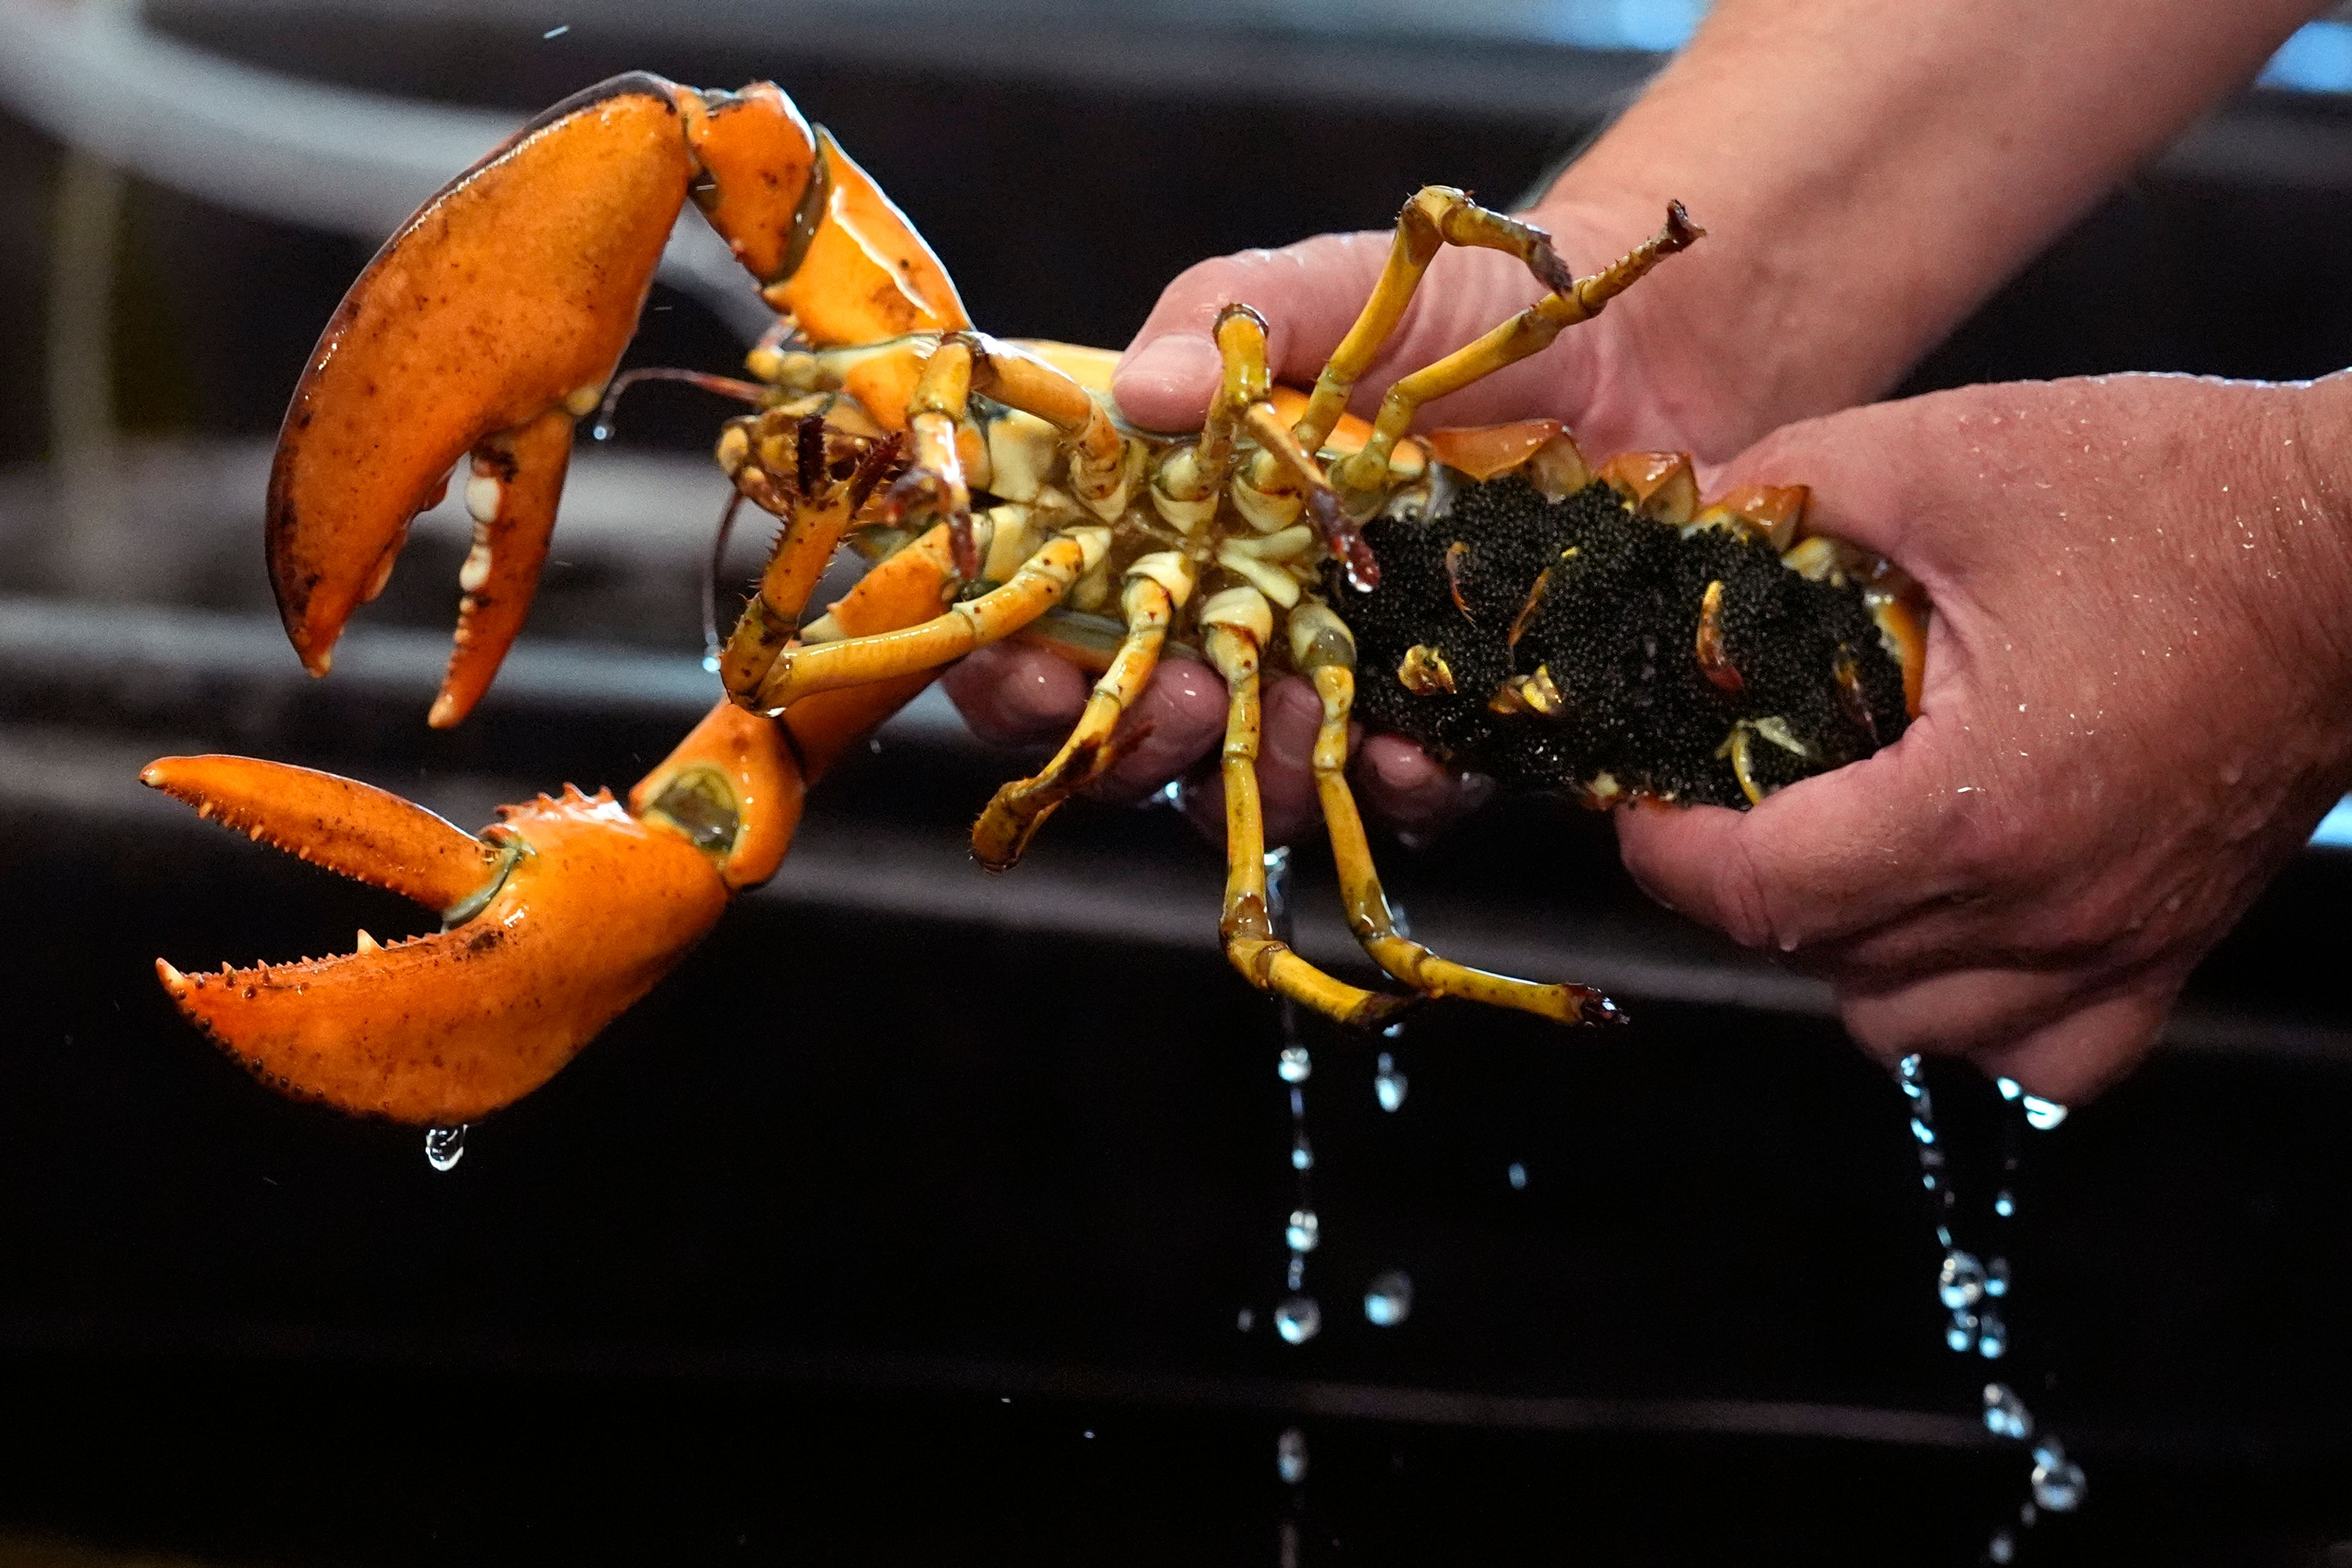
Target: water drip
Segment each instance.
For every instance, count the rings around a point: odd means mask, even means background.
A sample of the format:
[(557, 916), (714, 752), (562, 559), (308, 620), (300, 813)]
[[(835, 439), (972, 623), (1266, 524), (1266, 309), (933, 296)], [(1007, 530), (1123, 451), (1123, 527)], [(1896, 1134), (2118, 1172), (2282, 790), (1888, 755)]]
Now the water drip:
[(1308, 1456), (1306, 1439), (1299, 1427), (1292, 1426), (1285, 1429), (1277, 1438), (1276, 1463), (1278, 1478), (1286, 1485), (1298, 1486), (1307, 1478)]
[(1322, 1326), (1319, 1306), (1312, 1296), (1295, 1294), (1286, 1298), (1275, 1310), (1275, 1324), (1277, 1331), (1286, 1342), (1294, 1345), (1303, 1345), (1318, 1335)]
[(1389, 1269), (1377, 1274), (1368, 1284), (1364, 1300), (1364, 1312), (1368, 1321), (1377, 1327), (1392, 1327), (1403, 1323), (1411, 1314), (1414, 1289), (1410, 1276), (1402, 1269)]
[(429, 1128), (425, 1132), (424, 1141), (425, 1158), (434, 1172), (446, 1173), (454, 1170), (464, 1157), (468, 1123), (458, 1123), (452, 1126)]

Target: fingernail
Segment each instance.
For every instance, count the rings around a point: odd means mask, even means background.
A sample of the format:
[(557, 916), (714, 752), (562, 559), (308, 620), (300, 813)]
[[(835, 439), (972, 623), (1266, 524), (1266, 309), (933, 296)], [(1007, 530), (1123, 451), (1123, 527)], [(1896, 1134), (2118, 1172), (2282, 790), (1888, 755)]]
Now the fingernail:
[(1216, 347), (1206, 337), (1176, 331), (1150, 341), (1124, 359), (1113, 375), (1113, 395), (1128, 418), (1148, 428), (1181, 429), (1197, 426), (1204, 415), (1221, 370)]

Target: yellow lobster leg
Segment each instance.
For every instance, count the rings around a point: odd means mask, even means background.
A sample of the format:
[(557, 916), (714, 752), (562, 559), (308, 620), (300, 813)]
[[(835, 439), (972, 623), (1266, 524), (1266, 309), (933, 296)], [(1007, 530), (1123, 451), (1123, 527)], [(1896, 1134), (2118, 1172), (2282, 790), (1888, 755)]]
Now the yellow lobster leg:
[(1237, 587), (1213, 596), (1201, 613), (1210, 658), (1229, 687), (1229, 714), (1220, 763), (1225, 797), (1228, 878), (1220, 930), (1224, 952), (1234, 967), (1255, 986), (1292, 999), (1347, 1026), (1381, 1026), (1410, 1005), (1411, 1001), (1351, 986), (1309, 964), (1274, 935), (1265, 887), (1264, 826), (1255, 770), (1260, 731), (1260, 647), (1271, 629), (1271, 608), (1254, 589)]
[(1312, 757), (1312, 768), (1351, 928), (1370, 955), (1390, 974), (1428, 995), (1456, 997), (1529, 1012), (1562, 1024), (1622, 1021), (1624, 1016), (1599, 991), (1577, 984), (1541, 984), (1475, 969), (1441, 958), (1399, 932), (1373, 863), (1362, 822), (1345, 777), (1353, 690), (1353, 642), (1344, 625), (1328, 606), (1302, 605), (1288, 619), (1295, 664), (1310, 677), (1322, 704), (1322, 717)]
[(1295, 432), (1307, 451), (1320, 451), (1347, 406), (1355, 385), (1400, 322), (1430, 263), (1443, 246), (1476, 247), (1507, 252), (1525, 263), (1541, 286), (1558, 295), (1574, 288), (1574, 275), (1555, 252), (1546, 231), (1476, 205), (1462, 190), (1432, 184), (1408, 200), (1400, 214), (1391, 247), (1381, 275), (1357, 320), (1322, 370)]
[(780, 653), (755, 701), (761, 711), (779, 712), (809, 695), (936, 668), (982, 646), (1014, 633), (1066, 596), (1080, 576), (1100, 561), (1109, 545), (1109, 529), (1087, 524), (1054, 536), (1001, 587), (962, 602), (921, 625), (870, 636), (788, 647)]
[(1077, 722), (1063, 746), (1037, 774), (1000, 788), (975, 825), (972, 837), (974, 857), (989, 869), (1004, 870), (1016, 864), (1043, 822), (1074, 794), (1116, 763), (1121, 751), (1111, 741), (1121, 717), (1144, 689), (1157, 663), (1175, 609), (1189, 600), (1198, 574), (1192, 563), (1175, 552), (1142, 556), (1129, 569), (1121, 601), (1128, 628), (1107, 672), (1098, 679)]
[(1467, 385), (1548, 346), (1562, 329), (1591, 318), (1665, 257), (1686, 247), (1703, 235), (1677, 202), (1670, 204), (1665, 223), (1658, 233), (1596, 274), (1569, 282), (1468, 345), (1396, 382), (1385, 395), (1370, 437), (1362, 448), (1335, 467), (1333, 479), (1344, 491), (1371, 490), (1386, 480), (1390, 455), (1423, 405)]

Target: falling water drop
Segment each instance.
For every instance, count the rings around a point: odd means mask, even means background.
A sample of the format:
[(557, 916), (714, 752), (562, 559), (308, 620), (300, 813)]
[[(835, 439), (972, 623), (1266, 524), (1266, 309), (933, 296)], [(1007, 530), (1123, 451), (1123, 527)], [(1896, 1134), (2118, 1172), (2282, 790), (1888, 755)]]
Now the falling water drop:
[(2027, 1123), (2038, 1131), (2053, 1130), (2065, 1121), (2069, 1113), (2067, 1107), (2053, 1101), (2032, 1095), (2025, 1095), (2022, 1100)]
[(1322, 1326), (1319, 1307), (1313, 1297), (1295, 1293), (1280, 1302), (1275, 1310), (1275, 1324), (1277, 1331), (1286, 1342), (1294, 1345), (1301, 1345), (1317, 1337)]
[(1932, 1145), (1936, 1141), (1936, 1132), (1922, 1118), (1915, 1115), (1911, 1120), (1910, 1124), (1911, 1132), (1916, 1142), (1923, 1145)]
[(1291, 1155), (1291, 1163), (1295, 1171), (1302, 1172), (1312, 1170), (1314, 1158), (1308, 1139), (1304, 1131), (1300, 1131), (1295, 1134)]
[(1987, 1556), (1991, 1563), (2005, 1566), (2013, 1561), (2016, 1549), (2015, 1538), (2011, 1532), (2005, 1529), (1994, 1534), (1987, 1548)]
[(1384, 1051), (1378, 1055), (1374, 1082), (1376, 1099), (1383, 1111), (1393, 1113), (1404, 1104), (1408, 1089), (1408, 1076), (1396, 1068), (1391, 1054)]
[(1410, 1316), (1413, 1297), (1413, 1286), (1410, 1276), (1402, 1269), (1389, 1269), (1377, 1274), (1368, 1284), (1364, 1300), (1365, 1317), (1375, 1326), (1390, 1327), (1401, 1324)]
[(2087, 1487), (2082, 1468), (2067, 1458), (2059, 1439), (2052, 1436), (2036, 1446), (2033, 1454), (2034, 1463), (2031, 1477), (2034, 1505), (2053, 1512), (2072, 1512), (2079, 1507)]
[(2008, 1343), (2005, 1323), (1998, 1311), (1989, 1310), (1981, 1314), (1976, 1348), (1982, 1358), (1988, 1360), (1998, 1360), (2005, 1355)]
[(1997, 1194), (1992, 1208), (1996, 1215), (2002, 1218), (2012, 1217), (2015, 1212), (2015, 1202), (2013, 1194), (2005, 1189)]
[(1982, 1267), (1975, 1256), (1964, 1250), (1954, 1248), (1947, 1253), (1941, 1264), (1938, 1279), (1938, 1294), (1943, 1305), (1955, 1310), (1975, 1307), (1985, 1293), (1986, 1279)]
[(1291, 1212), (1286, 1230), (1286, 1243), (1293, 1252), (1304, 1254), (1314, 1250), (1319, 1243), (1319, 1219), (1313, 1209), (1300, 1208)]
[(1956, 1353), (1966, 1353), (1976, 1342), (1979, 1325), (1977, 1315), (1964, 1309), (1952, 1310), (1946, 1332), (1946, 1341), (1948, 1348)]
[(429, 1165), (435, 1172), (446, 1173), (455, 1169), (463, 1158), (468, 1124), (459, 1123), (451, 1126), (429, 1128), (425, 1134), (425, 1152)]
[(1996, 1086), (2004, 1100), (2014, 1101), (2022, 1094), (2021, 1087), (2015, 1079), (2004, 1077), (1996, 1079)]
[(1516, 1190), (1524, 1190), (1528, 1184), (1528, 1175), (1524, 1163), (1514, 1162), (1507, 1167), (1507, 1177), (1511, 1186)]
[(1984, 1296), (1996, 1298), (2007, 1295), (2010, 1286), (2011, 1271), (2008, 1260), (2003, 1258), (1995, 1258), (1987, 1268), (1983, 1289)]
[(722, 660), (717, 652), (706, 653), (701, 661), (702, 667), (706, 673), (719, 673)]
[(1308, 1457), (1306, 1440), (1299, 1427), (1292, 1426), (1285, 1429), (1278, 1437), (1276, 1458), (1278, 1476), (1285, 1484), (1296, 1486), (1304, 1482), (1307, 1475)]
[(2018, 1395), (2006, 1384), (1994, 1383), (1985, 1385), (1982, 1395), (1985, 1426), (1996, 1436), (2021, 1440), (2031, 1436), (2034, 1428), (2033, 1417)]
[(1254, 1330), (1256, 1319), (1254, 1309), (1244, 1307), (1238, 1310), (1236, 1317), (1236, 1329), (1242, 1332), (1248, 1332)]
[(1304, 1046), (1289, 1045), (1282, 1047), (1278, 1055), (1277, 1073), (1284, 1082), (1295, 1085), (1307, 1081), (1311, 1076), (1312, 1068), (1309, 1052)]
[(1292, 1253), (1289, 1258), (1286, 1273), (1286, 1289), (1294, 1292), (1300, 1290), (1303, 1287), (1305, 1273), (1305, 1258), (1303, 1254)]

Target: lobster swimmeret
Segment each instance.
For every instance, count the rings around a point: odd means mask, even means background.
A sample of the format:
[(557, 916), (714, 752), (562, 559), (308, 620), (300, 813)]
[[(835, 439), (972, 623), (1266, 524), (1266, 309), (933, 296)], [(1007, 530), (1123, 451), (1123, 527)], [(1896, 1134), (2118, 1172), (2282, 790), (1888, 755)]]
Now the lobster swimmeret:
[[(325, 959), (194, 976), (158, 964), (183, 1012), (286, 1091), (417, 1124), (467, 1121), (530, 1092), (655, 983), (717, 920), (730, 894), (772, 875), (789, 844), (804, 791), (840, 752), (972, 647), (1011, 636), (1039, 641), (1101, 675), (1075, 731), (1038, 773), (1001, 789), (973, 828), (976, 858), (1009, 868), (1046, 817), (1121, 754), (1120, 718), (1170, 648), (1197, 650), (1227, 682), (1225, 952), (1248, 980), (1352, 1025), (1378, 1024), (1419, 997), (1459, 996), (1578, 1023), (1621, 1017), (1595, 991), (1492, 975), (1443, 960), (1394, 928), (1343, 769), (1353, 711), (1519, 785), (1570, 790), (1596, 805), (1637, 795), (1737, 804), (1893, 741), (1916, 704), (1924, 606), (1892, 572), (1827, 538), (1802, 538), (1803, 489), (1749, 489), (1702, 505), (1685, 458), (1632, 453), (1594, 468), (1551, 421), (1406, 436), (1419, 406), (1544, 346), (1701, 234), (1675, 205), (1659, 232), (1592, 276), (1573, 277), (1540, 231), (1433, 186), (1406, 204), (1381, 282), (1310, 393), (1270, 384), (1264, 320), (1237, 301), (1216, 322), (1223, 384), (1200, 431), (1167, 437), (1126, 426), (1108, 397), (1108, 353), (977, 333), (936, 257), (868, 177), (772, 84), (707, 93), (639, 73), (561, 103), (434, 197), (378, 254), (330, 323), (289, 409), (269, 489), (268, 563), (289, 637), (320, 675), (348, 616), (383, 585), (410, 523), (471, 454), (464, 495), (476, 524), (452, 660), (430, 721), (455, 724), (481, 696), (522, 622), (544, 557), (575, 424), (606, 399), (673, 218), (694, 200), (780, 312), (740, 381), (695, 378), (752, 406), (723, 427), (717, 452), (739, 495), (782, 520), (775, 550), (720, 661), (726, 698), (628, 797), (542, 796), (475, 837), (370, 785), (248, 758), (165, 758), (145, 780), (278, 847), (444, 911), (443, 932)], [(1313, 770), (1354, 930), (1408, 996), (1361, 989), (1314, 968), (1276, 939), (1267, 915), (1255, 768), (1261, 678), (1269, 665), (1309, 678), (1323, 705)], [(1451, 243), (1515, 255), (1549, 292), (1482, 339), (1390, 386), (1370, 423), (1344, 410), (1439, 247)], [(804, 620), (814, 583), (843, 542), (878, 562), (841, 602)]]

